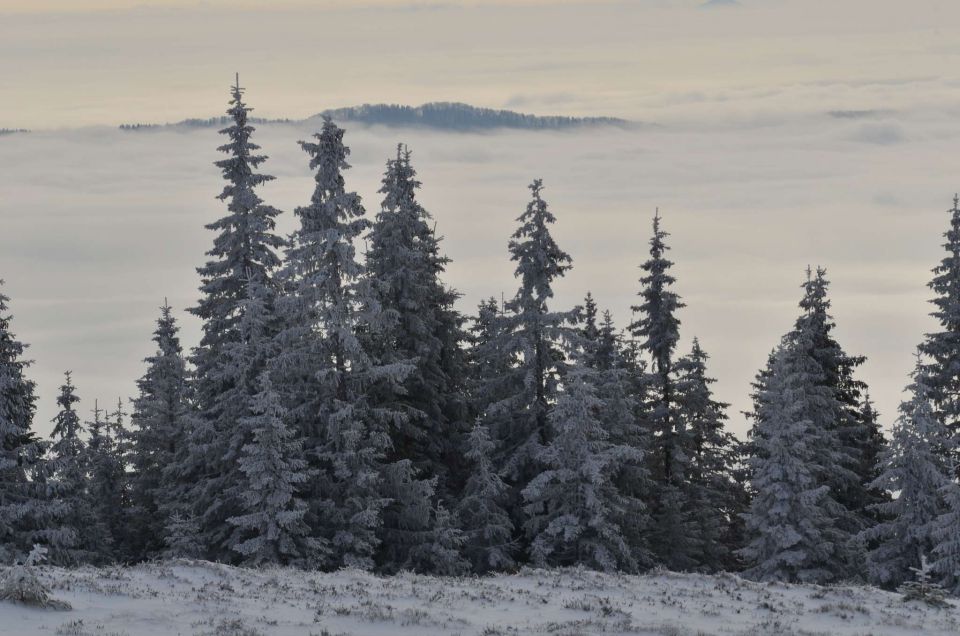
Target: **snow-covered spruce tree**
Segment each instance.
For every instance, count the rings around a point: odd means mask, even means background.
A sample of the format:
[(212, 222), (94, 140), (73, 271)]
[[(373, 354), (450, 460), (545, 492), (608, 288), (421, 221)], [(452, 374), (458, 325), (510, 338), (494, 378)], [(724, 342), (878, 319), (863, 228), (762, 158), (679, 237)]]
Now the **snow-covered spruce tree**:
[(592, 292), (588, 291), (584, 299), (583, 312), (581, 318), (583, 325), (580, 330), (580, 334), (584, 341), (590, 343), (596, 343), (599, 337), (599, 331), (597, 319), (598, 317), (598, 307), (594, 298)]
[(920, 556), (920, 567), (911, 568), (914, 575), (914, 580), (906, 582), (897, 590), (903, 595), (903, 601), (920, 601), (937, 608), (947, 608), (952, 606), (945, 600), (945, 592), (941, 585), (933, 581), (934, 575), (933, 569), (925, 554)]
[(650, 544), (656, 559), (672, 570), (689, 570), (698, 567), (696, 542), (692, 537), (694, 530), (688, 517), (690, 505), (686, 500), (685, 484), (689, 467), (689, 438), (677, 413), (677, 394), (674, 370), (674, 354), (679, 336), (679, 320), (675, 313), (685, 306), (672, 288), (676, 279), (669, 273), (673, 263), (666, 258), (667, 245), (664, 240), (668, 235), (660, 226), (661, 218), (657, 212), (653, 220), (653, 235), (650, 241), (650, 258), (641, 265), (644, 274), (640, 280), (642, 304), (632, 308), (638, 318), (627, 327), (632, 336), (639, 341), (640, 354), (651, 362), (646, 382), (647, 402), (645, 411), (652, 430), (651, 443), (646, 459), (654, 485), (650, 503), (651, 517)]
[(470, 571), (470, 563), (463, 555), (466, 542), (466, 538), (455, 515), (446, 509), (442, 504), (438, 503), (433, 510), (433, 518), (431, 522), (431, 540), (419, 545), (411, 552), (409, 569), (415, 571), (428, 572), (441, 576), (462, 576)]
[(517, 263), (515, 274), (520, 280), (520, 286), (515, 296), (506, 304), (505, 313), (493, 319), (492, 338), (474, 352), (485, 360), (502, 359), (511, 365), (477, 389), (481, 419), (497, 441), (499, 453), (494, 462), (510, 488), (507, 505), (517, 531), (521, 530), (526, 520), (520, 493), (540, 471), (539, 459), (541, 448), (549, 442), (548, 417), (557, 393), (559, 377), (567, 365), (561, 343), (578, 338), (574, 325), (578, 318), (578, 311), (551, 311), (547, 304), (553, 296), (552, 283), (571, 268), (571, 259), (555, 242), (548, 229), (556, 220), (541, 195), (543, 187), (542, 180), (536, 179), (530, 186), (533, 196), (525, 211), (518, 219), (520, 226), (512, 235), (509, 245), (512, 260)]
[(869, 553), (867, 561), (870, 578), (879, 585), (893, 589), (913, 578), (912, 569), (920, 566), (922, 556), (930, 555), (937, 544), (934, 534), (937, 519), (947, 511), (943, 498), (943, 488), (952, 481), (952, 466), (942, 452), (949, 439), (947, 430), (935, 415), (924, 370), (919, 357), (908, 390), (911, 396), (901, 404), (899, 417), (894, 427), (890, 444), (880, 457), (881, 474), (871, 486), (897, 494), (894, 500), (877, 505), (884, 518), (879, 524), (864, 531), (864, 537), (877, 543)]
[(513, 354), (499, 348), (507, 345), (508, 325), (500, 302), (492, 297), (479, 302), (476, 315), (472, 316), (470, 322), (467, 354), (468, 370), (468, 388), (471, 401), (471, 410), (476, 413), (483, 413), (487, 405), (510, 396), (515, 388), (514, 384), (507, 380), (514, 365)]
[(59, 519), (61, 526), (58, 540), (49, 543), (50, 562), (60, 565), (73, 565), (102, 561), (102, 550), (104, 545), (99, 534), (100, 529), (88, 495), (88, 455), (86, 445), (81, 437), (82, 425), (74, 405), (80, 401), (76, 394), (69, 370), (56, 401), (60, 409), (53, 420), (52, 442), (44, 471), (47, 475), (44, 484), (49, 498), (62, 506), (62, 514)]
[[(354, 566), (370, 569), (379, 540), (376, 535), (385, 501), (380, 494), (380, 467), (389, 443), (377, 414), (370, 410), (366, 393), (378, 372), (368, 353), (369, 345), (358, 338), (366, 313), (379, 315), (379, 308), (370, 298), (369, 283), (356, 256), (355, 242), (370, 225), (358, 194), (346, 190), (343, 172), (348, 169), (349, 148), (343, 143), (343, 131), (326, 117), (320, 132), (314, 135), (316, 142), (300, 142), (309, 157), (316, 183), (310, 204), (294, 210), (301, 223), (291, 237), (280, 276), (285, 293), (278, 300), (277, 308), (281, 323), (276, 356), (270, 365), (290, 418), (304, 438), (306, 457), (318, 477), (307, 482), (303, 492), (311, 507), (306, 518), (316, 533), (331, 544), (329, 567)], [(385, 373), (382, 382), (399, 381), (396, 375)]]
[(223, 389), (213, 396), (206, 414), (215, 413), (217, 418), (197, 417), (190, 422), (185, 432), (186, 440), (163, 476), (177, 476), (177, 482), (169, 504), (163, 511), (169, 516), (175, 512), (199, 527), (198, 543), (204, 547), (204, 557), (216, 560), (229, 561), (238, 559), (233, 547), (245, 539), (243, 531), (230, 523), (229, 519), (242, 513), (242, 494), (246, 486), (246, 479), (239, 462), (243, 447), (253, 440), (253, 431), (245, 424), (250, 414), (251, 398), (259, 392), (257, 379), (273, 355), (277, 320), (274, 311), (275, 291), (255, 278), (246, 281), (247, 290), (237, 309), (238, 319), (236, 340), (222, 344), (218, 365), (208, 371), (207, 382), (214, 383)]
[(822, 411), (829, 410), (829, 390), (820, 384), (821, 369), (806, 353), (812, 341), (812, 334), (805, 330), (787, 336), (774, 354), (757, 397), (758, 407), (751, 432), (750, 481), (753, 498), (744, 519), (747, 544), (739, 552), (747, 567), (744, 575), (755, 580), (815, 583), (827, 583), (844, 577), (847, 569), (843, 553), (846, 535), (835, 527), (839, 506), (832, 498), (829, 486), (820, 479), (823, 446), (834, 441), (816, 426)]
[(648, 361), (641, 346), (642, 341), (632, 336), (629, 329), (624, 329), (615, 335), (619, 346), (619, 359), (623, 369), (623, 378), (628, 399), (631, 403), (632, 420), (621, 438), (616, 430), (611, 431), (613, 441), (640, 449), (644, 454), (644, 461), (638, 466), (628, 466), (618, 481), (621, 491), (638, 499), (644, 504), (645, 513), (637, 518), (637, 523), (624, 530), (637, 556), (638, 564), (642, 569), (655, 565), (658, 560), (651, 547), (652, 522), (651, 509), (657, 487), (657, 483), (651, 471), (649, 456), (654, 450), (655, 431), (651, 423), (649, 407), (651, 403), (650, 397), (654, 388)]
[(677, 416), (681, 421), (690, 444), (686, 497), (692, 554), (700, 569), (710, 571), (733, 569), (737, 565), (733, 552), (739, 546), (734, 545), (735, 527), (745, 502), (741, 485), (734, 477), (740, 458), (740, 444), (732, 434), (725, 429), (728, 405), (714, 400), (710, 386), (715, 380), (707, 375), (706, 364), (708, 356), (700, 346), (698, 339), (694, 338), (691, 352), (675, 363), (677, 402)]
[(248, 564), (261, 565), (265, 563), (314, 567), (326, 559), (327, 546), (324, 541), (310, 535), (310, 529), (304, 520), (306, 504), (297, 493), (310, 478), (303, 456), (302, 444), (296, 433), (284, 423), (285, 411), (266, 371), (262, 371), (258, 379), (260, 391), (249, 399), (249, 414), (241, 423), (242, 428), (252, 430), (253, 440), (243, 447), (239, 465), (246, 478), (241, 494), (241, 514), (228, 520), (241, 530), (246, 538), (232, 546)]
[[(211, 494), (228, 526), (215, 528), (214, 541), (206, 541), (207, 545), (220, 545), (257, 563), (273, 557), (284, 563), (315, 564), (319, 562), (321, 544), (311, 538), (311, 530), (304, 524), (295, 522), (304, 504), (295, 489), (307, 479), (296, 450), (301, 435), (288, 436), (282, 418), (285, 413), (269, 383), (264, 386), (263, 375), (276, 352), (277, 317), (274, 310), (275, 291), (251, 277), (245, 299), (240, 306), (239, 340), (226, 344), (223, 351), (225, 363), (219, 371), (225, 377), (217, 378), (223, 385), (232, 387), (218, 397), (217, 410), (232, 422), (231, 438), (224, 444), (223, 468), (217, 479), (207, 482), (217, 488)], [(284, 519), (266, 519), (274, 511)], [(284, 485), (281, 475), (285, 470), (290, 481)], [(276, 443), (272, 453), (266, 448), (271, 442)], [(282, 481), (268, 483), (273, 477)], [(272, 487), (273, 493), (264, 492)]]
[(176, 497), (179, 465), (177, 460), (185, 455), (187, 432), (196, 419), (190, 400), (190, 379), (179, 338), (179, 330), (170, 305), (164, 301), (153, 336), (156, 352), (145, 359), (147, 370), (137, 382), (139, 394), (133, 402), (128, 454), (130, 490), (129, 536), (131, 557), (136, 560), (154, 557), (165, 549), (164, 537), (172, 507), (181, 506)]
[(380, 570), (389, 573), (405, 570), (446, 575), (459, 575), (469, 570), (469, 563), (460, 552), (464, 543), (463, 534), (456, 521), (437, 500), (436, 491), (437, 477), (421, 478), (410, 460), (385, 461), (381, 466), (380, 493), (387, 501), (381, 512), (382, 522), (378, 532), (379, 548), (376, 559)]
[[(950, 226), (944, 235), (946, 240), (943, 246), (946, 254), (941, 261), (933, 270), (934, 277), (928, 285), (935, 295), (932, 302), (936, 308), (931, 314), (939, 324), (939, 330), (927, 334), (920, 350), (931, 359), (926, 370), (936, 415), (945, 425), (955, 440), (960, 440), (960, 199), (955, 195), (950, 215)], [(960, 442), (950, 448), (955, 466), (960, 467)]]
[(162, 552), (163, 557), (169, 559), (182, 558), (191, 559), (200, 558), (203, 550), (198, 541), (199, 533), (199, 526), (191, 511), (186, 506), (181, 506), (180, 509), (174, 509), (167, 517), (167, 522), (164, 528), (164, 548)]
[(277, 275), (284, 292), (277, 300), (277, 313), (281, 320), (276, 359), (271, 362), (272, 373), (289, 414), (288, 418), (301, 428), (309, 446), (319, 444), (325, 425), (322, 414), (329, 409), (330, 399), (344, 400), (347, 386), (343, 380), (350, 362), (348, 349), (354, 338), (357, 295), (356, 282), (362, 274), (362, 267), (356, 262), (355, 241), (369, 226), (360, 197), (354, 192), (346, 192), (343, 172), (351, 166), (346, 162), (351, 150), (343, 143), (344, 131), (335, 125), (329, 117), (325, 117), (321, 132), (314, 134), (315, 142), (300, 141), (300, 145), (310, 158), (309, 166), (315, 171), (315, 188), (309, 205), (296, 208), (294, 212), (300, 224), (290, 237), (283, 267)]
[(323, 499), (310, 501), (318, 510), (319, 526), (329, 542), (333, 557), (328, 567), (354, 567), (370, 570), (376, 566), (375, 559), (380, 545), (384, 509), (390, 502), (383, 490), (384, 457), (389, 444), (387, 425), (390, 413), (370, 407), (368, 400), (361, 390), (366, 382), (389, 370), (372, 366), (359, 347), (351, 350), (351, 358), (363, 366), (353, 367), (341, 377), (346, 387), (346, 399), (332, 401), (322, 445), (317, 451), (322, 467), (315, 492), (326, 493)]
[(935, 520), (932, 535), (935, 545), (932, 556), (933, 561), (931, 566), (937, 577), (938, 582), (950, 593), (956, 596), (960, 596), (960, 486), (953, 479), (943, 485), (940, 493), (944, 503), (944, 512)]
[(0, 563), (7, 564), (24, 559), (35, 542), (48, 542), (53, 537), (44, 531), (57, 514), (56, 505), (49, 502), (41, 490), (42, 484), (30, 480), (30, 475), (40, 465), (46, 443), (39, 441), (31, 429), (36, 403), (35, 384), (25, 375), (30, 362), (23, 357), (26, 346), (18, 340), (11, 330), (11, 317), (7, 314), (9, 298), (0, 292)]
[[(441, 492), (446, 495), (452, 491), (449, 472), (457, 468), (460, 439), (465, 427), (465, 393), (466, 367), (461, 345), (466, 340), (462, 317), (453, 305), (460, 294), (442, 284), (440, 277), (450, 259), (440, 253), (440, 242), (431, 223), (432, 217), (415, 198), (421, 184), (411, 163), (411, 152), (402, 145), (398, 145), (396, 158), (388, 160), (380, 191), (384, 197), (367, 239), (366, 266), (372, 281), (374, 296), (381, 309), (381, 324), (371, 335), (375, 355), (383, 365), (414, 360), (416, 365), (397, 392), (388, 384), (378, 387), (377, 402), (402, 412), (403, 417), (391, 432), (392, 449), (388, 456), (394, 460), (409, 459), (423, 476), (437, 476)], [(453, 481), (463, 483), (459, 475), (452, 475)]]
[(475, 572), (482, 573), (512, 569), (515, 565), (514, 556), (517, 546), (513, 538), (514, 526), (505, 507), (507, 487), (495, 470), (492, 461), (496, 444), (491, 439), (487, 427), (477, 421), (467, 439), (465, 457), (470, 463), (470, 475), (460, 496), (457, 512), (465, 536), (464, 555), (470, 562)]
[[(629, 447), (637, 451), (634, 461), (624, 462), (613, 478), (623, 500), (622, 513), (616, 520), (632, 552), (634, 560), (641, 569), (653, 564), (654, 560), (649, 548), (650, 515), (645, 502), (653, 489), (648, 467), (641, 458), (647, 453), (649, 438), (641, 412), (643, 405), (639, 394), (642, 390), (642, 372), (635, 378), (633, 364), (624, 350), (609, 311), (604, 310), (599, 326), (592, 328), (588, 317), (585, 321), (581, 346), (582, 362), (595, 372), (592, 376), (595, 392), (599, 401), (598, 418), (612, 445)], [(585, 315), (589, 317), (592, 298), (589, 294), (585, 304)]]
[(379, 532), (380, 548), (377, 560), (381, 570), (391, 573), (403, 570), (431, 571), (428, 567), (416, 561), (414, 556), (420, 554), (423, 547), (434, 542), (434, 515), (433, 502), (437, 478), (420, 479), (410, 460), (399, 460), (382, 465), (381, 495), (389, 501), (382, 511), (382, 525)]
[(884, 518), (883, 514), (879, 511), (878, 505), (891, 501), (891, 494), (882, 488), (870, 486), (879, 476), (881, 468), (880, 458), (887, 447), (887, 440), (883, 433), (880, 422), (879, 415), (875, 409), (868, 391), (864, 390), (859, 410), (859, 420), (861, 427), (861, 434), (867, 436), (868, 440), (860, 445), (859, 466), (854, 470), (860, 478), (865, 480), (866, 492), (869, 503), (864, 511), (867, 517), (867, 527), (873, 526)]
[(200, 302), (191, 311), (203, 321), (203, 336), (192, 356), (196, 369), (195, 398), (205, 423), (193, 450), (202, 455), (188, 458), (181, 472), (192, 493), (189, 499), (196, 508), (204, 545), (209, 557), (229, 559), (231, 541), (227, 539), (233, 528), (225, 520), (237, 512), (223, 497), (226, 487), (236, 485), (239, 473), (235, 465), (239, 449), (246, 441), (234, 433), (239, 419), (236, 409), (247, 402), (234, 399), (236, 375), (226, 368), (231, 363), (225, 350), (241, 341), (240, 322), (244, 313), (241, 309), (252, 283), (272, 288), (272, 272), (280, 263), (275, 251), (284, 241), (274, 233), (275, 219), (279, 211), (263, 202), (254, 190), (274, 177), (255, 172), (267, 156), (255, 154), (259, 147), (249, 140), (254, 129), (248, 122), (249, 109), (243, 101), (243, 90), (238, 83), (232, 87), (231, 107), (227, 111), (234, 123), (221, 131), (230, 141), (217, 149), (229, 157), (216, 163), (227, 182), (219, 198), (227, 202), (228, 214), (206, 227), (218, 233), (208, 254), (212, 258), (198, 270), (202, 280)]
[[(212, 551), (203, 530), (214, 525), (207, 522), (208, 515), (217, 512), (204, 504), (214, 501), (214, 478), (221, 469), (222, 461), (221, 437), (217, 434), (213, 422), (196, 414), (183, 429), (183, 442), (174, 451), (171, 462), (162, 470), (161, 479), (170, 487), (169, 491), (161, 493), (165, 500), (160, 509), (164, 525), (162, 555), (171, 557), (212, 558)], [(189, 554), (171, 548), (172, 544), (193, 546), (197, 549)], [(218, 526), (225, 528), (229, 526), (224, 518)], [(183, 533), (191, 533), (189, 538)]]
[(611, 444), (598, 416), (603, 405), (596, 395), (596, 371), (580, 364), (570, 367), (564, 378), (563, 389), (548, 417), (551, 430), (550, 442), (538, 449), (537, 459), (545, 468), (522, 491), (527, 519), (525, 529), (531, 539), (530, 556), (536, 566), (561, 566), (582, 565), (604, 571), (634, 571), (637, 566), (630, 547), (624, 539), (619, 522), (625, 517), (626, 502), (614, 483), (614, 478), (626, 462), (640, 462), (642, 454), (631, 447)]
[(227, 202), (228, 214), (205, 227), (218, 233), (208, 254), (211, 258), (198, 272), (202, 278), (201, 299), (191, 312), (203, 320), (203, 336), (194, 356), (200, 388), (199, 400), (206, 404), (220, 389), (217, 385), (207, 386), (205, 379), (208, 370), (220, 364), (219, 355), (222, 344), (237, 341), (239, 315), (237, 309), (246, 296), (249, 279), (265, 285), (270, 281), (272, 270), (280, 264), (275, 251), (283, 245), (283, 240), (274, 234), (275, 220), (280, 211), (265, 204), (255, 191), (258, 186), (273, 180), (273, 176), (257, 173), (257, 169), (268, 157), (255, 153), (260, 147), (249, 140), (255, 128), (248, 124), (248, 113), (252, 110), (243, 101), (244, 90), (238, 83), (231, 88), (232, 99), (227, 113), (233, 120), (233, 124), (219, 132), (230, 140), (217, 149), (229, 158), (215, 162), (227, 183), (218, 198)]
[[(869, 458), (878, 456), (884, 444), (876, 422), (865, 422), (862, 418), (862, 396), (867, 384), (854, 378), (854, 372), (866, 359), (862, 356), (851, 356), (844, 352), (832, 334), (835, 325), (829, 313), (830, 303), (827, 294), (829, 283), (824, 269), (818, 267), (815, 273), (808, 270), (800, 307), (802, 312), (796, 323), (796, 330), (809, 329), (813, 338), (808, 353), (822, 368), (820, 383), (830, 390), (833, 414), (830, 418), (823, 421), (822, 426), (835, 430), (838, 446), (832, 463), (825, 462), (825, 479), (837, 501), (849, 512), (838, 519), (839, 526), (852, 535), (875, 523), (874, 515), (870, 511), (872, 505), (884, 502), (884, 494), (868, 486), (875, 476), (874, 465), (869, 463)], [(851, 553), (851, 576), (861, 568), (860, 557)]]
[(343, 144), (343, 131), (327, 119), (315, 142), (301, 143), (315, 172), (316, 187), (310, 204), (296, 209), (301, 224), (292, 236), (281, 277), (284, 293), (276, 304), (282, 327), (276, 339), (277, 347), (270, 368), (290, 418), (303, 435), (307, 460), (317, 476), (309, 481), (304, 496), (310, 506), (305, 519), (316, 535), (329, 542), (330, 556), (326, 568), (353, 567), (372, 569), (382, 540), (383, 510), (391, 501), (382, 491), (390, 440), (389, 428), (404, 417), (393, 405), (375, 404), (371, 394), (399, 393), (412, 366), (408, 360), (384, 364), (373, 354), (371, 340), (375, 331), (382, 328), (382, 313), (363, 266), (357, 261), (355, 243), (370, 225), (357, 193), (346, 191), (343, 173), (348, 167), (349, 148)]
[(87, 497), (95, 520), (94, 533), (98, 536), (97, 546), (99, 561), (117, 560), (128, 561), (124, 543), (126, 525), (125, 470), (104, 411), (95, 400), (92, 419), (86, 422), (88, 437), (86, 449), (86, 458), (88, 477)]

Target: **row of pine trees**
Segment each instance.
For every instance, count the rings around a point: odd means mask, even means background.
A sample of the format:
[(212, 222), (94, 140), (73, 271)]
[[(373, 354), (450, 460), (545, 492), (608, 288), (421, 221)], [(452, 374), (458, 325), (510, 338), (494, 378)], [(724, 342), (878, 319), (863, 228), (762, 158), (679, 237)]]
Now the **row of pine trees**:
[(508, 301), (486, 300), (470, 318), (455, 309), (459, 294), (441, 280), (447, 264), (431, 216), (416, 199), (420, 183), (404, 146), (386, 163), (380, 209), (372, 218), (345, 182), (349, 153), (341, 130), (328, 117), (311, 141), (300, 142), (317, 182), (310, 202), (293, 210), (300, 224), (289, 238), (275, 233), (276, 210), (257, 196), (266, 181), (241, 87), (234, 85), (221, 161), (227, 214), (206, 227), (216, 234), (201, 275), (200, 302), (190, 310), (203, 324), (202, 339), (188, 356), (182, 348), (172, 308), (164, 302), (135, 400), (82, 421), (71, 376), (65, 375), (51, 441), (31, 433), (36, 398), (22, 344), (12, 334), (4, 295), (0, 304), (0, 562), (22, 559), (34, 544), (44, 544), (57, 564), (131, 562), (164, 557), (189, 557), (250, 565), (279, 564), (322, 569), (356, 567), (389, 573), (405, 570), (451, 575), (512, 570), (524, 564), (635, 572), (657, 566), (686, 571), (742, 571), (755, 579), (826, 583), (860, 579), (895, 588), (926, 560), (944, 585), (960, 593), (960, 443), (960, 211), (955, 201), (945, 257), (932, 284), (941, 329), (923, 342), (907, 400), (887, 442), (857, 370), (865, 358), (847, 354), (835, 339), (825, 271), (807, 271), (797, 322), (776, 347), (755, 381), (749, 438), (741, 442), (726, 430), (728, 406), (713, 398), (706, 354), (695, 337), (690, 352), (678, 354), (680, 301), (660, 217), (656, 215), (633, 320), (621, 331), (588, 293), (582, 306), (558, 311), (552, 305), (553, 285), (573, 264), (550, 234), (554, 221), (538, 179), (508, 245), (519, 289)]

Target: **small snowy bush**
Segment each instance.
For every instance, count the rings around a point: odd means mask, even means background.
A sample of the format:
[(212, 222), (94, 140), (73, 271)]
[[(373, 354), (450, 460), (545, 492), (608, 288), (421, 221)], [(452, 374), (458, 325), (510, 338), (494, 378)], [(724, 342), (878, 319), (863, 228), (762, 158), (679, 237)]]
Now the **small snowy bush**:
[(0, 600), (4, 600), (37, 607), (66, 610), (71, 608), (69, 604), (49, 597), (49, 592), (36, 575), (35, 566), (45, 558), (46, 549), (36, 544), (23, 565), (15, 565), (9, 568), (0, 582)]
[(903, 584), (899, 589), (906, 601), (916, 600), (921, 601), (933, 607), (942, 608), (951, 606), (945, 599), (945, 591), (937, 584), (931, 581), (931, 568), (925, 556), (921, 556), (921, 568), (910, 568), (915, 574), (916, 580)]

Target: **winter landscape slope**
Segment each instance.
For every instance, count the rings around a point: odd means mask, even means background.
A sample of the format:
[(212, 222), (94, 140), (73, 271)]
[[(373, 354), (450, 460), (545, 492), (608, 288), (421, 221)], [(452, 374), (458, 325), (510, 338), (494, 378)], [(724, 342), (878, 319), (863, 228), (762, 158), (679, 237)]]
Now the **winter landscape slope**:
[(630, 634), (685, 636), (716, 634), (769, 635), (943, 635), (960, 633), (960, 609), (955, 605), (940, 610), (902, 599), (900, 595), (864, 587), (758, 584), (730, 575), (713, 576), (657, 572), (642, 576), (612, 576), (584, 570), (523, 571), (519, 574), (480, 578), (439, 578), (407, 574), (386, 578), (355, 570), (316, 574), (292, 569), (242, 569), (199, 561), (177, 561), (118, 568), (68, 570), (44, 566), (41, 577), (56, 597), (72, 604), (72, 611), (51, 611), (0, 602), (0, 635), (28, 634), (165, 636), (174, 634), (232, 636), (276, 635), (472, 635), (557, 634), (561, 635)]

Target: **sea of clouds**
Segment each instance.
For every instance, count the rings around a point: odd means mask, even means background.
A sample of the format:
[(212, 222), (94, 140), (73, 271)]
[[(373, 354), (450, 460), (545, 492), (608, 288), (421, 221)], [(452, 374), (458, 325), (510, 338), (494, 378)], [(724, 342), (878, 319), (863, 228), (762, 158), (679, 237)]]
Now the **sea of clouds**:
[[(502, 131), (482, 134), (351, 126), (345, 139), (352, 149), (347, 185), (361, 194), (370, 215), (379, 209), (379, 179), (398, 142), (408, 143), (423, 186), (419, 198), (432, 214), (451, 262), (445, 280), (463, 293), (460, 309), (471, 313), (481, 298), (513, 294), (517, 287), (505, 245), (528, 199), (527, 183), (542, 176), (547, 199), (557, 218), (554, 237), (574, 258), (574, 270), (556, 285), (555, 308), (572, 307), (589, 290), (623, 327), (630, 320), (655, 208), (661, 211), (683, 300), (681, 352), (696, 334), (709, 354), (718, 397), (731, 403), (732, 428), (741, 435), (747, 428), (738, 411), (748, 407), (749, 382), (794, 318), (807, 264), (828, 268), (838, 339), (849, 352), (870, 357), (861, 374), (888, 422), (894, 413), (915, 346), (933, 325), (927, 314), (929, 270), (938, 260), (956, 176), (950, 160), (959, 130), (948, 113), (822, 113), (773, 122), (708, 126), (653, 126), (632, 130), (593, 128), (564, 132)], [(0, 184), (3, 230), (0, 234), (0, 269), (15, 314), (14, 331), (29, 344), (40, 392), (38, 431), (47, 432), (62, 371), (72, 369), (85, 409), (134, 395), (159, 306), (166, 297), (177, 310), (187, 348), (198, 341), (199, 323), (183, 310), (197, 301), (197, 274), (214, 235), (202, 227), (222, 214), (216, 130), (172, 128), (127, 132), (108, 127), (11, 135), (0, 138)], [(315, 132), (307, 125), (261, 125), (254, 137), (270, 157), (263, 169), (278, 178), (262, 189), (264, 199), (283, 210), (281, 233), (294, 228), (293, 208), (309, 201), (313, 178), (297, 142)]]

